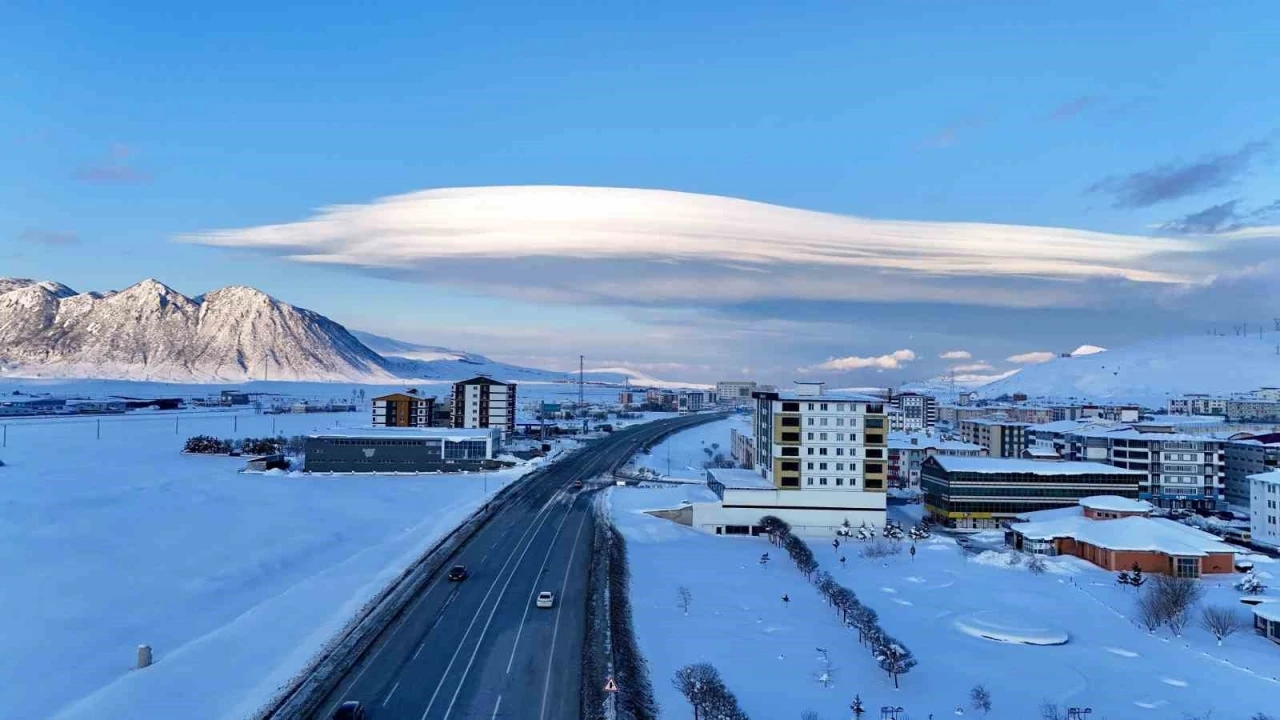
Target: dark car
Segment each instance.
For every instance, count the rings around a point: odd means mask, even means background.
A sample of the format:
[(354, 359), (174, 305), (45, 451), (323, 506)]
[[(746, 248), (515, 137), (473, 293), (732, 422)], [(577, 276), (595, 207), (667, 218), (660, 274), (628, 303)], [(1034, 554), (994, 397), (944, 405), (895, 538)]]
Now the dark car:
[(345, 701), (337, 708), (332, 716), (332, 720), (365, 720), (366, 716), (364, 709), (360, 702), (356, 701)]
[(461, 565), (454, 565), (449, 571), (447, 577), (449, 581), (464, 581), (468, 576), (468, 572), (465, 566)]
[(584, 485), (583, 481), (577, 479), (572, 485), (573, 489), (583, 489)]

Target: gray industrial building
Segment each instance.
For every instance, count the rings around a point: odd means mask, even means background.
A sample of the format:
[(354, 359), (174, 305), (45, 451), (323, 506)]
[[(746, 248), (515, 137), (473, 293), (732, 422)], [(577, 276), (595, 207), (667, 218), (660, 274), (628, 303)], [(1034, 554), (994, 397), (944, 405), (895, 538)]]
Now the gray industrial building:
[(359, 473), (451, 472), (496, 468), (495, 456), (501, 451), (501, 428), (373, 428), (338, 431), (308, 436), (306, 440), (304, 470), (310, 472)]

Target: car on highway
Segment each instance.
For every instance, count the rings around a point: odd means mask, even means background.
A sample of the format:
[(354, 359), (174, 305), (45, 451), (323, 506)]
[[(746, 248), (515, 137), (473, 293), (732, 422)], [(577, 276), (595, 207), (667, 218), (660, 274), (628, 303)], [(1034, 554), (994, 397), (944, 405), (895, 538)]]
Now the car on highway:
[(447, 577), (449, 581), (462, 581), (468, 578), (468, 571), (464, 565), (454, 565), (449, 571)]
[(577, 479), (572, 485), (573, 489), (578, 490), (583, 489), (584, 485), (583, 481)]
[(331, 717), (334, 720), (366, 720), (366, 714), (363, 707), (359, 701), (345, 701), (337, 708)]
[(554, 604), (554, 594), (548, 591), (542, 591), (537, 595), (536, 602), (536, 606), (539, 608), (552, 608)]

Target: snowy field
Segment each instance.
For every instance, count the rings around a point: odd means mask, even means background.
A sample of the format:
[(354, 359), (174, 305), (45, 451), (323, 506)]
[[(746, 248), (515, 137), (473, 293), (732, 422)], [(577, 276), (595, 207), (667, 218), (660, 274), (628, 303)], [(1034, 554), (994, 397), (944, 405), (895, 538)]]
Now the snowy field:
[[(7, 444), (0, 449), (0, 593), (0, 715), (5, 717), (118, 718), (243, 718), (297, 671), (361, 606), (416, 556), (478, 506), (486, 495), (532, 468), (528, 465), (499, 472), (449, 476), (317, 476), (237, 473), (243, 459), (180, 455), (186, 436), (203, 433), (224, 437), (265, 436), (275, 430), (287, 436), (337, 426), (368, 425), (365, 413), (264, 416), (221, 412), (135, 414), (94, 418), (6, 420)], [(153, 645), (156, 665), (141, 671), (131, 670), (138, 643)]]
[[(730, 430), (735, 428), (741, 432), (750, 430), (750, 416), (734, 414), (723, 420), (712, 422), (669, 436), (651, 449), (651, 454), (638, 454), (630, 466), (648, 468), (659, 474), (677, 480), (705, 480), (704, 464), (715, 454), (722, 454), (727, 460), (731, 455)], [(711, 449), (711, 455), (706, 454)]]
[[(1246, 628), (1220, 646), (1194, 623), (1176, 640), (1165, 629), (1152, 636), (1131, 622), (1134, 590), (1117, 586), (1113, 575), (1073, 558), (1051, 558), (1049, 574), (1035, 575), (1022, 566), (1010, 567), (1005, 555), (988, 553), (966, 560), (952, 540), (937, 537), (921, 543), (914, 559), (907, 553), (877, 561), (858, 557), (858, 540), (836, 552), (827, 543), (810, 542), (820, 564), (879, 613), (881, 625), (913, 651), (919, 663), (897, 690), (864, 648), (785, 555), (763, 538), (715, 537), (642, 512), (713, 499), (705, 487), (610, 488), (611, 514), (628, 541), (636, 630), (664, 718), (690, 718), (688, 703), (670, 685), (676, 668), (704, 660), (716, 666), (749, 715), (760, 720), (795, 718), (808, 709), (829, 720), (848, 719), (850, 698), (859, 693), (873, 719), (885, 705), (902, 706), (911, 719), (954, 717), (958, 706), (965, 715), (982, 715), (968, 706), (970, 688), (984, 683), (994, 700), (989, 719), (1032, 720), (1043, 701), (1093, 708), (1094, 718), (1176, 720), (1212, 710), (1215, 720), (1244, 720), (1259, 712), (1280, 716), (1280, 648)], [(1209, 579), (1205, 604), (1228, 605), (1250, 619), (1228, 577)], [(828, 650), (834, 679), (829, 689), (819, 684), (819, 647)], [(982, 634), (1049, 643), (1066, 633), (1067, 644), (1048, 646), (992, 641)], [(1273, 588), (1280, 583), (1280, 564), (1259, 564)], [(687, 617), (678, 605), (678, 589), (687, 586), (693, 599)], [(772, 560), (762, 568), (758, 558), (767, 551)], [(848, 559), (842, 570), (839, 553)]]

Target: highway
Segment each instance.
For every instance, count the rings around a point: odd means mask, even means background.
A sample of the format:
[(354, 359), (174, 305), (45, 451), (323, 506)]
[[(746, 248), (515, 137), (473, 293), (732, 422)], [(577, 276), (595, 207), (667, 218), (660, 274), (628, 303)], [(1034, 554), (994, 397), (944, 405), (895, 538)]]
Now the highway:
[[(573, 481), (585, 481), (616, 468), (656, 436), (671, 429), (708, 421), (708, 416), (692, 416), (631, 427), (598, 440), (554, 464), (546, 472), (525, 481), (507, 505), (460, 547), (447, 565), (464, 564), (471, 575), (463, 582), (449, 582), (441, 570), (336, 686), (315, 717), (327, 719), (341, 701), (359, 700), (371, 719), (443, 720), (482, 719), (568, 720), (580, 717), (580, 684), (593, 520), (593, 491), (572, 491)], [(546, 589), (557, 595), (552, 609), (534, 608), (534, 596)]]

